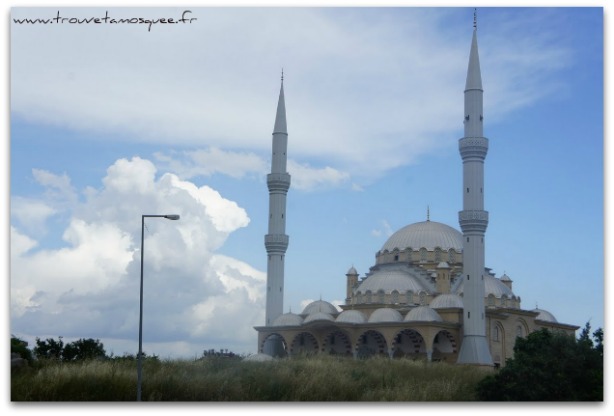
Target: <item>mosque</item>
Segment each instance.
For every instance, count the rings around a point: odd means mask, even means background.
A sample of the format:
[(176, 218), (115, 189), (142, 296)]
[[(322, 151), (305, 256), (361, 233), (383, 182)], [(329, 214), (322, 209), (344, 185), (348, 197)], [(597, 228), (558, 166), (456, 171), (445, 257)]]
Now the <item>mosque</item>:
[(286, 198), (291, 179), (286, 169), (288, 139), (283, 86), (283, 75), (273, 134), (271, 173), (267, 177), (269, 193), (269, 229), (264, 241), (268, 257), (265, 326), (254, 327), (258, 333), (258, 352), (272, 356), (294, 356), (302, 354), (336, 354), (359, 358), (376, 355), (484, 366), (504, 366), (507, 359), (512, 357), (515, 340), (541, 328), (546, 328), (573, 334), (580, 327), (558, 322), (551, 312), (539, 309), (527, 310), (521, 308), (521, 298), (513, 290), (513, 280), (505, 274), (498, 277), (485, 266), (485, 248), (484, 239), (489, 217), (484, 208), (484, 163), (488, 149), (488, 139), (483, 136), (483, 93), (478, 51), (477, 28), (475, 18), (464, 95), (464, 137), (458, 140), (463, 169), (463, 208), (459, 213), (460, 231), (448, 225), (429, 220), (408, 225), (394, 233), (376, 253), (375, 263), (362, 279), (353, 266), (345, 274), (347, 285), (345, 304), (338, 308), (324, 300), (313, 301), (300, 313), (283, 313), (284, 260), (289, 238), (285, 233)]

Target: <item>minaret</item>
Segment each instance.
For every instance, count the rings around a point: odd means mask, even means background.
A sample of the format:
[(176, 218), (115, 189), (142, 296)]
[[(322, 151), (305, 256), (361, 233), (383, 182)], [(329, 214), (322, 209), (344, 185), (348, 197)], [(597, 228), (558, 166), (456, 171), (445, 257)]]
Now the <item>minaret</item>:
[(483, 136), (483, 93), (477, 43), (477, 26), (474, 13), (474, 27), (464, 97), (464, 137), (459, 140), (459, 148), (463, 164), (463, 210), (459, 212), (459, 221), (463, 234), (463, 266), (464, 294), (463, 339), (458, 358), (459, 364), (493, 365), (493, 363), (486, 336), (486, 327), (484, 298), (485, 294), (485, 248), (484, 237), (488, 222), (488, 212), (484, 210), (484, 162), (488, 148), (488, 139)]
[(272, 136), (272, 157), (271, 172), (267, 177), (267, 183), (269, 191), (269, 218), (268, 233), (265, 237), (265, 245), (268, 256), (267, 271), (267, 287), (265, 325), (270, 326), (276, 318), (283, 313), (284, 265), (284, 259), (290, 238), (285, 234), (286, 214), (286, 199), (288, 190), (290, 186), (290, 176), (286, 171), (287, 157), (287, 146), (288, 138), (283, 83), (283, 72), (282, 70), (281, 85), (274, 128)]

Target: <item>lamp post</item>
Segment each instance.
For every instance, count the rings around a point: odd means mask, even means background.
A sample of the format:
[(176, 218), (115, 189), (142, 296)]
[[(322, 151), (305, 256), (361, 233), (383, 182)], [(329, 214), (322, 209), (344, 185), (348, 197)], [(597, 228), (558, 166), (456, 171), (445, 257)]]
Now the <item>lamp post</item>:
[(142, 215), (141, 250), (140, 284), (140, 298), (139, 321), (139, 342), (137, 362), (137, 401), (141, 401), (142, 368), (142, 332), (143, 310), (143, 271), (144, 249), (144, 233), (145, 217), (159, 217), (171, 220), (179, 220), (180, 216), (176, 214), (172, 214), (170, 215)]

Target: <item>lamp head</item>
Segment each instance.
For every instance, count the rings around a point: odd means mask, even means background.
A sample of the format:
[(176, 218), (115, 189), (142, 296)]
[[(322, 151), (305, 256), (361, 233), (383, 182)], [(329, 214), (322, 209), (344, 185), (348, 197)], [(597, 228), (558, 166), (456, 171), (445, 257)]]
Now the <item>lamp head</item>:
[(176, 214), (173, 214), (169, 215), (165, 215), (164, 218), (171, 220), (178, 220), (180, 219), (180, 215)]

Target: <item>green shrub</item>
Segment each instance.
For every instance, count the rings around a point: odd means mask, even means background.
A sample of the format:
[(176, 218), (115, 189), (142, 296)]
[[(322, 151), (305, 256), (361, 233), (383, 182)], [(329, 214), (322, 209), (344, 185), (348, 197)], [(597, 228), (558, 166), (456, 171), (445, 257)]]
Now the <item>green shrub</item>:
[(514, 358), (507, 360), (506, 366), (497, 373), (482, 380), (477, 387), (477, 393), (480, 400), (489, 401), (603, 401), (603, 332), (600, 328), (594, 335), (598, 343), (595, 347), (589, 335), (591, 325), (587, 324), (578, 340), (568, 334), (542, 329), (532, 333), (526, 338), (518, 338), (514, 347)]

